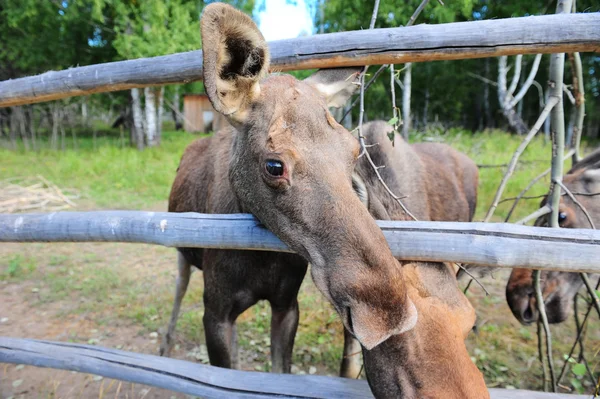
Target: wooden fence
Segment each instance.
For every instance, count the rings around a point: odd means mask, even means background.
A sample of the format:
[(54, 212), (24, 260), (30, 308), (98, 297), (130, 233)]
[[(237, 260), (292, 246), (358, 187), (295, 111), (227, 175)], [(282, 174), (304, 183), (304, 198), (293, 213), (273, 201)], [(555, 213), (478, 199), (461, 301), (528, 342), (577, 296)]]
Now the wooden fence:
[[(269, 42), (272, 69), (280, 71), (351, 66), (489, 57), (520, 54), (572, 52), (598, 52), (600, 48), (600, 15), (596, 13), (539, 16), (430, 25), (334, 33)], [(183, 83), (202, 79), (202, 51), (194, 51), (170, 55), (79, 67), (57, 72), (52, 71), (36, 76), (0, 82), (0, 107), (21, 105), (101, 92), (121, 90), (144, 86)]]
[[(551, 270), (563, 270), (596, 273), (600, 272), (600, 230), (554, 229), (499, 223), (418, 222), (378, 221), (394, 255), (399, 258), (426, 261), (449, 261), (496, 267), (521, 267)], [(177, 213), (130, 211), (97, 211), (93, 212), (59, 212), (48, 214), (22, 214), (0, 215), (0, 242), (124, 242), (157, 244), (172, 247), (192, 247), (258, 250), (289, 252), (288, 247), (250, 215), (212, 215), (192, 213)]]
[[(29, 365), (89, 373), (175, 391), (208, 399), (271, 399), (276, 398), (293, 399), (358, 399), (373, 398), (366, 381), (346, 378), (302, 375), (277, 374), (226, 369), (174, 359), (122, 351), (114, 349), (79, 344), (0, 337), (0, 362)], [(564, 395), (520, 390), (490, 389), (491, 399), (582, 399), (590, 396)]]

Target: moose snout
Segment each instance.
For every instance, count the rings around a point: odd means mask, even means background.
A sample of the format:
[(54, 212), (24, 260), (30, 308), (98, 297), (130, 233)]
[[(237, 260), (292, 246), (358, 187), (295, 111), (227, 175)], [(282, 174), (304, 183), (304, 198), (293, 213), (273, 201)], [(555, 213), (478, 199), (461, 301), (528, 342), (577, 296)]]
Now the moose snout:
[(538, 320), (538, 316), (537, 303), (534, 291), (532, 288), (517, 295), (509, 296), (508, 298), (508, 303), (513, 314), (521, 324), (528, 325)]
[(530, 324), (537, 320), (538, 318), (537, 302), (535, 296), (533, 292), (529, 292), (525, 301), (524, 300), (525, 304), (522, 309), (520, 322), (524, 324)]

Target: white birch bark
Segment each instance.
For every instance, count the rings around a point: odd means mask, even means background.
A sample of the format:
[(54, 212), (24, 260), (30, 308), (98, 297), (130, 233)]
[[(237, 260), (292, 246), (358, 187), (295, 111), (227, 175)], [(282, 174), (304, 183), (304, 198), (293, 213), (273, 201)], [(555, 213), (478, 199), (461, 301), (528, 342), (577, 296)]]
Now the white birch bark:
[(410, 126), (411, 128), (411, 115), (410, 111), (411, 93), (411, 79), (412, 63), (405, 64), (405, 69), (403, 87), (403, 100), (402, 104), (403, 124), (403, 132), (402, 132), (404, 139), (408, 141)]
[(142, 109), (139, 89), (135, 88), (131, 90), (132, 102), (133, 126), (133, 137), (137, 147), (141, 151), (144, 147), (144, 135)]
[(161, 86), (157, 91), (158, 95), (157, 102), (158, 103), (157, 110), (157, 145), (159, 145), (161, 141), (162, 127), (163, 118), (164, 104), (164, 86)]
[(146, 144), (149, 148), (157, 145), (157, 125), (156, 102), (156, 98), (154, 89), (149, 87), (144, 88), (145, 104), (146, 126)]

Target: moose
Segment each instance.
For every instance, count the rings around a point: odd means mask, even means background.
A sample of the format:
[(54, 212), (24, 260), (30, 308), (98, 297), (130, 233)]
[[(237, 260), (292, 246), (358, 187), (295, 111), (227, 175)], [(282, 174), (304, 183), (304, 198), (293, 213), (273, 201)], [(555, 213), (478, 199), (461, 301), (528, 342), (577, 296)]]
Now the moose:
[[(572, 166), (563, 179), (563, 184), (587, 211), (594, 225), (593, 227), (584, 212), (566, 193), (562, 193), (559, 208), (559, 226), (565, 228), (588, 229), (600, 225), (600, 148)], [(558, 271), (542, 271), (540, 278), (541, 287), (549, 323), (560, 323), (566, 320), (573, 305), (574, 297), (583, 285), (583, 281), (578, 273)], [(506, 287), (506, 296), (508, 304), (514, 316), (523, 324), (527, 325), (537, 321), (538, 317), (537, 303), (533, 285), (533, 271), (528, 269), (513, 269)], [(549, 226), (548, 216), (542, 216), (536, 220), (535, 225), (540, 226)], [(547, 197), (541, 201), (541, 206), (546, 205)]]
[[(464, 340), (474, 323), (474, 310), (457, 285), (453, 264), (400, 262), (394, 258), (374, 218), (404, 220), (409, 217), (377, 181), (361, 155), (359, 141), (333, 119), (327, 107), (341, 106), (355, 90), (356, 69), (322, 70), (302, 81), (283, 74), (266, 75), (269, 68), (269, 48), (253, 20), (228, 5), (216, 3), (206, 6), (201, 19), (204, 85), (214, 109), (226, 117), (230, 125), (212, 137), (193, 142), (183, 154), (169, 201), (169, 212), (251, 213), (297, 254), (179, 248), (176, 298), (167, 334), (162, 338), (161, 353), (168, 355), (180, 306), (188, 284), (192, 265), (204, 270), (204, 323), (210, 364), (223, 367), (235, 367), (237, 361), (235, 320), (239, 314), (262, 298), (271, 302), (271, 351), (273, 372), (290, 372), (293, 341), (298, 322), (297, 294), (309, 262), (313, 282), (338, 313), (349, 336), (357, 339), (361, 347), (368, 381), (376, 397), (449, 397), (474, 398), (489, 397), (483, 377), (466, 352)], [(380, 144), (369, 149), (376, 162), (387, 163), (381, 174), (393, 190), (410, 193), (407, 203), (424, 220), (450, 215), (455, 219), (470, 220), (476, 201), (477, 171), (466, 156), (442, 147), (421, 147), (422, 158), (406, 149), (408, 145), (398, 140), (393, 150), (380, 123), (363, 127), (369, 140)], [(422, 180), (395, 175), (393, 169), (408, 173), (412, 169), (420, 172)], [(433, 205), (444, 202), (444, 197), (457, 202), (444, 213)], [(425, 163), (434, 165), (444, 160), (454, 163), (445, 169), (428, 170)], [(440, 177), (450, 178), (432, 185), (425, 183)], [(428, 201), (424, 198), (431, 192), (439, 193)]]

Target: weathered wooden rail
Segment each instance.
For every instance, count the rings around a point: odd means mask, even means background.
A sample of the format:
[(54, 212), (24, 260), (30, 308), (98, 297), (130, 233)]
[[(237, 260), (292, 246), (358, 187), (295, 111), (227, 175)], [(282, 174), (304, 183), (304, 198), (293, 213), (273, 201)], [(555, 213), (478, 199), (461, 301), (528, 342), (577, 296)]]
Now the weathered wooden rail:
[[(96, 346), (59, 342), (0, 337), (0, 363), (25, 364), (40, 367), (46, 367), (94, 374), (106, 377), (138, 383), (210, 399), (265, 399), (269, 398), (322, 399), (358, 399), (373, 398), (366, 381), (322, 376), (277, 374), (226, 369), (174, 359), (129, 352)], [(491, 399), (564, 399), (568, 398), (581, 399), (590, 396), (566, 395), (519, 390), (490, 389)]]
[[(600, 231), (590, 230), (540, 228), (498, 223), (406, 222), (378, 221), (394, 255), (403, 259), (430, 261), (450, 261), (496, 267), (519, 267), (596, 273), (600, 272)], [(257, 221), (253, 216), (244, 214), (223, 215), (130, 211), (95, 211), (91, 212), (60, 212), (48, 214), (18, 214), (0, 215), (0, 242), (124, 242), (157, 244), (172, 247), (196, 247), (230, 249), (264, 250), (290, 252), (289, 248)]]
[[(272, 59), (272, 69), (280, 71), (351, 66), (443, 60), (452, 60), (522, 54), (574, 52), (598, 52), (600, 48), (600, 13), (551, 15), (454, 23), (344, 32), (276, 41), (269, 43)], [(48, 101), (67, 97), (156, 85), (183, 83), (202, 79), (202, 51), (194, 51), (177, 54), (79, 67), (57, 72), (52, 71), (35, 76), (0, 82), (0, 107), (13, 106)]]

